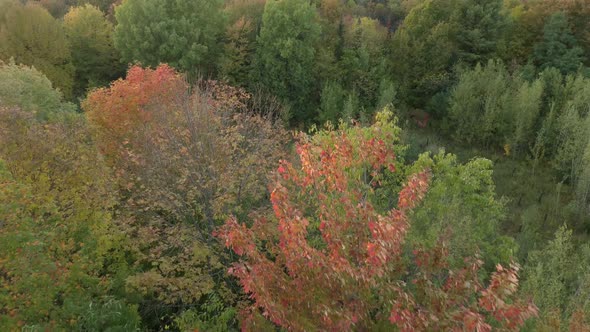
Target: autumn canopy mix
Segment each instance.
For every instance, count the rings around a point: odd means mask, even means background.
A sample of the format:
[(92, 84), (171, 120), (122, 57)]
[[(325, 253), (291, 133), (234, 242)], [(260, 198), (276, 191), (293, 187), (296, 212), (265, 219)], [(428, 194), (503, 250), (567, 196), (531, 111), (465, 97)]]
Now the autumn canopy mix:
[(0, 0), (0, 331), (590, 331), (590, 0)]

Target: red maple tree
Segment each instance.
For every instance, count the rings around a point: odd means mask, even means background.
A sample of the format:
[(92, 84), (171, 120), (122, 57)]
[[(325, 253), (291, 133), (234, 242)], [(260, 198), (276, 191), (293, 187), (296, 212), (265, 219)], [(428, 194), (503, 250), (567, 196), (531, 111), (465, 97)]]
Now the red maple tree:
[(249, 227), (230, 217), (215, 235), (244, 259), (228, 271), (238, 278), (245, 292), (250, 294), (254, 305), (243, 313), (242, 330), (258, 330), (256, 316), (260, 313), (275, 324), (293, 331), (320, 330), (337, 331), (352, 330), (365, 331), (396, 326), (403, 331), (428, 330), (455, 330), (488, 331), (493, 327), (515, 331), (530, 317), (536, 314), (536, 306), (511, 300), (518, 286), (517, 265), (506, 268), (499, 265), (486, 288), (477, 276), (482, 264), (478, 259), (466, 259), (465, 269), (451, 272), (446, 264), (444, 244), (435, 253), (407, 249), (404, 240), (410, 226), (408, 212), (418, 204), (427, 192), (430, 176), (428, 169), (411, 176), (398, 195), (397, 208), (380, 214), (371, 202), (371, 197), (384, 172), (395, 172), (395, 154), (390, 143), (395, 141), (391, 132), (376, 125), (370, 128), (353, 127), (335, 131), (321, 132), (312, 137), (299, 135), (297, 147), (298, 163), (282, 161), (278, 169), (271, 196), (274, 215), (259, 218)]

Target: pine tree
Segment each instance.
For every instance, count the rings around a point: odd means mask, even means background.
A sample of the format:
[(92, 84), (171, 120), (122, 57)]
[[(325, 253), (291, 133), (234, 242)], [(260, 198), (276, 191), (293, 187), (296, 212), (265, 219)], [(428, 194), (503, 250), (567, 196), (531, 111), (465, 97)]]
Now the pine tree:
[(470, 65), (474, 65), (478, 63), (484, 63), (493, 57), (500, 37), (503, 29), (506, 24), (506, 18), (501, 14), (502, 4), (502, 0), (470, 0), (457, 2), (457, 8), (453, 14), (452, 21), (458, 26), (456, 34), (460, 60)]
[(210, 71), (213, 63), (220, 50), (218, 39), (223, 31), (224, 23), (224, 18), (222, 10), (223, 0), (189, 0), (171, 1), (149, 0), (129, 0), (123, 2), (116, 10), (116, 17), (117, 23), (114, 36), (115, 47), (119, 50), (124, 61), (129, 62), (137, 61), (146, 66), (156, 67), (161, 63), (167, 63), (180, 70), (193, 73)]
[(558, 12), (549, 17), (545, 25), (544, 30), (543, 39), (540, 43), (536, 45), (533, 57), (534, 62), (543, 69), (550, 67), (554, 67), (560, 70), (563, 75), (577, 71), (585, 59), (583, 49), (579, 47), (576, 39), (573, 35), (570, 28), (567, 16), (562, 12)]

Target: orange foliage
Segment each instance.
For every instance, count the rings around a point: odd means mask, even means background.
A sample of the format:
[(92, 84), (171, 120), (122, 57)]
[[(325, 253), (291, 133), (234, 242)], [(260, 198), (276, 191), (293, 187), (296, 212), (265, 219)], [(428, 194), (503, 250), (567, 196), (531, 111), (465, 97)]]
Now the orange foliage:
[[(213, 81), (201, 81), (191, 88), (182, 77), (165, 64), (154, 70), (132, 67), (126, 79), (114, 82), (110, 87), (92, 92), (84, 104), (99, 144), (115, 171), (121, 195), (117, 221), (118, 232), (129, 237), (129, 251), (135, 255), (135, 264), (139, 272), (126, 279), (128, 287), (151, 295), (165, 305), (199, 303), (201, 298), (223, 283), (223, 267), (221, 257), (224, 253), (212, 239), (211, 232), (228, 214), (249, 211), (252, 206), (260, 207), (267, 195), (268, 175), (283, 153), (288, 136), (271, 114), (264, 114), (264, 103), (252, 101), (246, 91)], [(247, 107), (251, 104), (263, 109), (257, 114)]]
[(169, 66), (164, 64), (155, 69), (144, 69), (138, 66), (130, 67), (126, 79), (120, 79), (112, 83), (110, 87), (97, 89), (90, 93), (82, 106), (86, 110), (88, 117), (93, 124), (98, 127), (100, 135), (99, 144), (103, 153), (110, 157), (114, 154), (121, 143), (128, 142), (128, 137), (152, 119), (147, 108), (158, 105), (158, 107), (165, 105), (170, 106), (180, 102), (188, 90), (188, 86), (182, 76)]

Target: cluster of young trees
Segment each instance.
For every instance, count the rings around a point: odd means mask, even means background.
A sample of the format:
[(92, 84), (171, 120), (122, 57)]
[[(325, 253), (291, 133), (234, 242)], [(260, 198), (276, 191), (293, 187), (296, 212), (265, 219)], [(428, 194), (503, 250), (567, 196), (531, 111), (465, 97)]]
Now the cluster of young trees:
[(526, 71), (510, 73), (501, 62), (490, 61), (485, 67), (479, 65), (472, 70), (468, 70), (459, 74), (459, 82), (452, 90), (449, 102), (449, 128), (456, 139), (497, 148), (505, 148), (505, 154), (531, 158), (534, 164), (547, 163), (561, 176), (562, 180), (572, 184), (576, 193), (577, 203), (582, 213), (589, 211), (589, 181), (590, 160), (588, 156), (590, 145), (590, 79), (580, 74), (572, 74), (565, 76), (556, 68), (552, 67), (528, 78)]
[[(0, 330), (192, 330), (215, 331), (239, 330), (458, 330), (590, 330), (590, 249), (588, 242), (590, 203), (590, 1), (539, 0), (223, 0), (48, 0), (32, 1), (0, 0)], [(507, 175), (515, 180), (499, 179), (498, 166), (479, 154), (518, 165)], [(525, 183), (542, 177), (551, 189), (532, 193)], [(448, 151), (479, 148), (475, 155), (457, 156), (439, 148), (448, 137)], [(496, 182), (510, 182), (517, 190), (501, 198)], [(438, 140), (421, 145), (411, 138), (435, 134)]]

